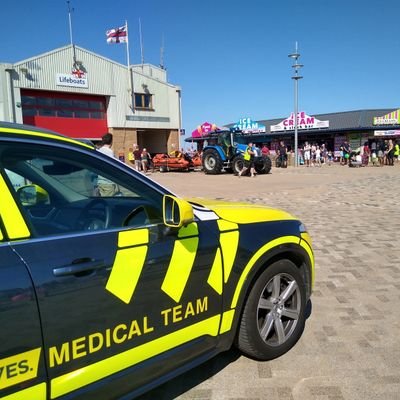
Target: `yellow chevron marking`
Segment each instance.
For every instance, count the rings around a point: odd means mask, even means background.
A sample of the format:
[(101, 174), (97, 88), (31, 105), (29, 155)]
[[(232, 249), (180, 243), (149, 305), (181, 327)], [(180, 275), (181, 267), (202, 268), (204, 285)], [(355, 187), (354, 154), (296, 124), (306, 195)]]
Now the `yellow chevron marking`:
[(231, 310), (224, 312), (222, 316), (222, 319), (219, 333), (221, 334), (231, 330), (235, 311), (236, 310), (232, 309)]
[[(175, 301), (179, 302), (185, 288), (192, 269), (198, 248), (199, 238), (197, 237), (191, 237), (189, 238), (180, 239), (175, 241), (173, 251), (168, 269), (166, 275), (162, 284), (161, 289)], [(183, 231), (182, 235), (191, 235), (195, 232), (198, 233), (197, 224), (193, 223), (186, 228), (181, 228), (179, 234)], [(194, 224), (193, 228), (189, 226)]]
[(92, 383), (158, 355), (163, 352), (170, 350), (182, 344), (203, 336), (217, 336), (221, 317), (219, 314), (179, 330), (176, 330), (169, 334), (135, 347), (123, 352), (55, 378), (51, 382), (51, 399), (56, 398)]
[[(221, 233), (219, 240), (222, 251), (222, 256), (220, 248), (217, 249), (213, 264), (207, 282), (217, 293), (221, 295), (223, 290), (222, 284), (222, 280), (226, 283), (228, 280), (233, 267), (233, 264), (236, 256), (239, 238), (238, 224), (223, 220), (218, 220), (217, 222)], [(222, 278), (222, 269), (224, 273)]]
[(119, 250), (117, 252), (110, 276), (106, 285), (106, 289), (127, 304), (130, 302), (134, 292), (144, 265), (145, 260), (147, 253), (147, 246), (141, 246)]
[(220, 220), (217, 221), (217, 223), (221, 232), (231, 230), (237, 230), (238, 228), (238, 224), (220, 219)]
[[(148, 229), (138, 229), (119, 232), (118, 239), (118, 247), (121, 248), (117, 251), (113, 266), (108, 281), (106, 285), (106, 289), (128, 305), (133, 295), (143, 268), (147, 253), (148, 247), (149, 237), (149, 233)], [(137, 246), (135, 247), (127, 247), (129, 246)]]
[(26, 238), (30, 236), (29, 230), (21, 214), (19, 209), (12, 196), (2, 176), (0, 174), (0, 191), (2, 198), (0, 202), (0, 214), (6, 227), (9, 239), (17, 239)]
[(121, 248), (131, 246), (147, 244), (149, 241), (149, 230), (147, 229), (138, 229), (136, 230), (123, 231), (118, 234), (118, 247)]
[(189, 224), (188, 225), (181, 228), (180, 229), (178, 233), (178, 238), (182, 238), (192, 236), (197, 236), (198, 234), (198, 228), (197, 223), (194, 222)]
[(3, 239), (3, 235), (1, 229), (0, 231), (0, 241), (4, 240)]
[(222, 259), (220, 248), (217, 248), (216, 254), (207, 282), (219, 295), (221, 295), (223, 290), (222, 283), (223, 281), (222, 270), (223, 272)]
[(270, 250), (275, 247), (284, 244), (291, 243), (300, 244), (300, 238), (296, 236), (284, 236), (279, 238), (278, 238), (271, 241), (262, 246), (251, 258), (247, 264), (242, 272), (235, 290), (231, 305), (231, 308), (235, 308), (237, 304), (243, 286), (245, 281), (251, 270), (259, 258), (264, 254)]

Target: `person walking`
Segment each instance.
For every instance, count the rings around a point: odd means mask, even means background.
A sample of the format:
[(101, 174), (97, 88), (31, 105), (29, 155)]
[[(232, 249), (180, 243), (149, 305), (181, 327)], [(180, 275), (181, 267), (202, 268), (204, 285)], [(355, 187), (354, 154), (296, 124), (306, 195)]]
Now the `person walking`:
[(249, 142), (247, 147), (243, 155), (244, 163), (244, 168), (241, 169), (238, 174), (238, 177), (241, 177), (249, 168), (250, 170), (251, 178), (256, 176), (254, 161), (255, 152), (253, 148), (253, 143)]

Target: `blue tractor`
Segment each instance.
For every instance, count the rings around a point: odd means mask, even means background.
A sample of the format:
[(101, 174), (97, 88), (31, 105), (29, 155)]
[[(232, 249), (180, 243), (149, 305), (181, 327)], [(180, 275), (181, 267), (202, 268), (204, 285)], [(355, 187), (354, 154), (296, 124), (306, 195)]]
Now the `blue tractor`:
[[(224, 171), (233, 173), (236, 175), (240, 172), (244, 165), (243, 155), (246, 150), (249, 136), (243, 134), (239, 131), (230, 130), (213, 132), (204, 137), (204, 144), (202, 158), (203, 171), (207, 174), (219, 174)], [(255, 158), (255, 169), (258, 174), (266, 174), (270, 172), (272, 164), (271, 159), (267, 156), (261, 156), (260, 149), (255, 148), (257, 155)]]

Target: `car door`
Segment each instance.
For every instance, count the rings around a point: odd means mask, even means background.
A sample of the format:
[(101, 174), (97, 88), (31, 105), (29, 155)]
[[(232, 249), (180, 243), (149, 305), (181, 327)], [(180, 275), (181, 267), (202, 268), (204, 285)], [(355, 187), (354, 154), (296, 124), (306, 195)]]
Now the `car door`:
[(36, 296), (28, 270), (22, 259), (13, 251), (8, 242), (17, 236), (22, 235), (18, 227), (14, 228), (8, 224), (15, 219), (16, 206), (11, 197), (7, 196), (7, 189), (3, 176), (0, 175), (0, 191), (1, 195), (0, 208), (0, 344), (0, 398), (13, 393), (18, 393), (19, 399), (29, 399), (46, 400), (46, 370), (42, 346), (42, 340), (39, 313), (36, 301)]
[[(162, 221), (162, 204), (163, 192), (150, 184), (140, 175), (104, 156), (59, 146), (39, 146), (15, 143), (0, 148), (1, 165), (9, 180), (8, 185), (13, 194), (30, 234), (29, 238), (12, 242), (12, 248), (29, 267), (36, 291), (43, 330), (44, 351), (48, 370), (51, 398), (61, 398), (74, 392), (86, 399), (113, 398), (146, 384), (191, 360), (213, 350), (217, 343), (222, 301), (218, 287), (222, 285), (222, 272), (210, 274), (218, 250), (217, 227), (216, 221), (196, 221), (180, 229), (167, 228)], [(115, 186), (114, 196), (99, 198), (95, 188), (100, 182)], [(25, 185), (12, 185), (16, 175)]]

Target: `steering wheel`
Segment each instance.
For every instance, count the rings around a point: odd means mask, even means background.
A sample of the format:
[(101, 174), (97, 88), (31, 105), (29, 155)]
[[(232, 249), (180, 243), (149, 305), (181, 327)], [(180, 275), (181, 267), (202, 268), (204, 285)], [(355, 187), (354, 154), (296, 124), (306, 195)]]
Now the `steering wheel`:
[(140, 205), (132, 210), (127, 216), (124, 220), (122, 225), (125, 227), (128, 226), (137, 226), (146, 224), (148, 221), (148, 214), (146, 209), (144, 206)]
[[(109, 227), (111, 214), (111, 209), (107, 201), (101, 198), (97, 198), (90, 201), (82, 210), (78, 218), (77, 223), (80, 229), (84, 228), (86, 230), (93, 230), (106, 229)], [(102, 217), (97, 217), (95, 210), (102, 212)]]

